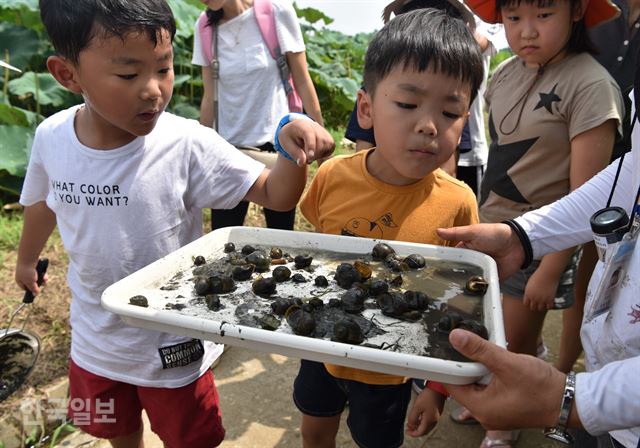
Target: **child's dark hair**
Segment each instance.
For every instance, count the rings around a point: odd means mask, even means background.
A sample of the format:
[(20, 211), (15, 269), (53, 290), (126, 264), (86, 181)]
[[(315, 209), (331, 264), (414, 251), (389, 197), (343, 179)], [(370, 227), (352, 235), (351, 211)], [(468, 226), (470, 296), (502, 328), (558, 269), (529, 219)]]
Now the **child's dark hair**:
[(420, 72), (430, 69), (459, 79), (469, 83), (472, 103), (483, 80), (483, 63), (480, 49), (471, 32), (462, 20), (454, 18), (443, 11), (428, 8), (410, 12), (397, 16), (376, 34), (369, 45), (365, 58), (364, 77), (364, 88), (370, 95), (374, 95), (377, 84), (399, 65), (404, 69), (412, 68)]
[[(568, 53), (582, 53), (580, 52), (596, 53), (597, 51), (593, 43), (589, 37), (585, 23), (584, 18), (571, 24), (572, 29), (570, 38), (565, 47)], [(572, 12), (581, 7), (581, 0), (496, 0), (496, 8), (499, 13), (503, 7), (518, 7), (523, 1), (529, 5), (535, 5), (540, 8), (549, 7), (556, 1), (568, 1)]]
[(53, 45), (58, 54), (74, 63), (78, 62), (80, 53), (88, 46), (92, 38), (99, 34), (105, 37), (115, 36), (124, 39), (127, 33), (134, 31), (140, 31), (145, 32), (153, 43), (157, 44), (159, 33), (162, 29), (168, 31), (173, 41), (176, 30), (175, 20), (171, 10), (165, 0), (39, 0), (40, 15)]
[(220, 20), (222, 19), (224, 12), (225, 11), (221, 8), (217, 10), (213, 10), (207, 7), (206, 11), (207, 21), (208, 25), (217, 25)]
[(398, 12), (398, 14), (404, 14), (404, 13), (419, 9), (432, 8), (443, 10), (453, 17), (463, 20), (463, 17), (459, 9), (454, 6), (449, 0), (413, 0), (403, 5)]

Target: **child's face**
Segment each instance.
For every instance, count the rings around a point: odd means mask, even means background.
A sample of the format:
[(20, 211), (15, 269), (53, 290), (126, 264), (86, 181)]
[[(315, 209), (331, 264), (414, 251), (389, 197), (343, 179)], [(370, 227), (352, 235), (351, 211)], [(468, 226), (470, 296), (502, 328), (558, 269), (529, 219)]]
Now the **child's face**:
[(579, 21), (582, 15), (579, 11), (572, 12), (569, 0), (555, 0), (550, 6), (539, 7), (536, 2), (529, 4), (523, 1), (517, 6), (502, 7), (501, 11), (507, 39), (511, 48), (524, 62), (529, 67), (536, 68), (542, 64), (546, 64), (552, 59), (559, 62), (566, 54), (566, 49), (563, 49), (569, 39), (574, 21)]
[(78, 64), (74, 67), (77, 86), (85, 101), (85, 108), (80, 111), (78, 117), (78, 131), (89, 137), (90, 146), (107, 149), (125, 144), (136, 137), (145, 135), (152, 131), (159, 117), (171, 99), (174, 79), (172, 42), (169, 33), (163, 29), (155, 46), (146, 33), (133, 31), (125, 35), (124, 40), (118, 37), (94, 38), (88, 47), (81, 52)]
[(431, 69), (421, 72), (399, 66), (394, 69), (377, 85), (373, 98), (367, 93), (360, 91), (358, 95), (358, 119), (361, 126), (366, 129), (373, 126), (377, 147), (367, 160), (367, 168), (373, 176), (386, 183), (396, 185), (407, 185), (420, 180), (439, 167), (453, 155), (459, 142), (462, 130), (467, 117), (470, 100), (470, 85), (443, 73), (434, 73)]

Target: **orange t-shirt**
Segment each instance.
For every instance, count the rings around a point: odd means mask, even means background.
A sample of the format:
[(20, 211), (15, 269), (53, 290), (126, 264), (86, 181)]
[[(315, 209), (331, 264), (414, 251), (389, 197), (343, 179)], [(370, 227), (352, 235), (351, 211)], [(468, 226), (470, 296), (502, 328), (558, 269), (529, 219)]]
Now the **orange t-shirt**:
[[(438, 169), (416, 183), (405, 186), (397, 186), (384, 183), (370, 175), (366, 167), (366, 157), (373, 149), (347, 156), (338, 156), (324, 163), (319, 169), (300, 205), (302, 213), (315, 227), (317, 232), (429, 244), (453, 246), (454, 243), (441, 239), (436, 233), (436, 229), (467, 225), (479, 222), (475, 195), (467, 185)], [(401, 384), (406, 378), (381, 373), (327, 364), (326, 368), (333, 376), (373, 384)]]

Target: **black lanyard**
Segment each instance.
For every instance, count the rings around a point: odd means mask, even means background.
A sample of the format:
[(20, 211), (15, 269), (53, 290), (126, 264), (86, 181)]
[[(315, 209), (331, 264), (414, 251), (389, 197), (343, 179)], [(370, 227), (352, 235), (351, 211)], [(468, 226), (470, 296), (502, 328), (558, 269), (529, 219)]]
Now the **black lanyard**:
[[(636, 122), (640, 121), (638, 114), (638, 107), (640, 107), (640, 70), (636, 70), (634, 94), (635, 110), (634, 116), (633, 116), (629, 132), (630, 137), (632, 135)], [(614, 180), (606, 206), (607, 208), (610, 207), (613, 195), (615, 191), (623, 163), (626, 153), (625, 153), (620, 156)], [(627, 231), (631, 230), (636, 214), (636, 206), (640, 197), (640, 186), (639, 186), (632, 208), (632, 213), (629, 222)], [(640, 151), (640, 148), (636, 148), (636, 151)]]

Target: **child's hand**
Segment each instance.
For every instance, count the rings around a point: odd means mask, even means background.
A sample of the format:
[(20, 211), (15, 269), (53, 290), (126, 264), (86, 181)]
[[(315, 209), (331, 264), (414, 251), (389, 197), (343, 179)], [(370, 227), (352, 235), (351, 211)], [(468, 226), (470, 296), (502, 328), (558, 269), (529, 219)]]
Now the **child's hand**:
[(528, 281), (524, 291), (523, 304), (533, 311), (545, 311), (554, 307), (555, 298), (558, 285), (558, 281), (553, 281), (546, 276), (540, 269), (537, 269)]
[(331, 155), (335, 147), (335, 143), (331, 135), (321, 126), (312, 120), (295, 120), (290, 122), (283, 127), (278, 135), (278, 140), (287, 153), (294, 159), (299, 166), (303, 166), (316, 160), (325, 158)]
[(407, 434), (413, 437), (419, 437), (424, 435), (433, 429), (441, 415), (444, 406), (445, 396), (431, 389), (425, 388), (416, 398), (412, 407), (408, 414), (406, 430)]
[[(34, 296), (40, 293), (40, 288), (37, 284), (38, 276), (35, 265), (29, 264), (19, 263), (16, 265), (15, 278), (16, 282), (22, 289), (31, 291)], [(43, 279), (43, 284), (46, 284), (48, 277), (46, 272)]]

